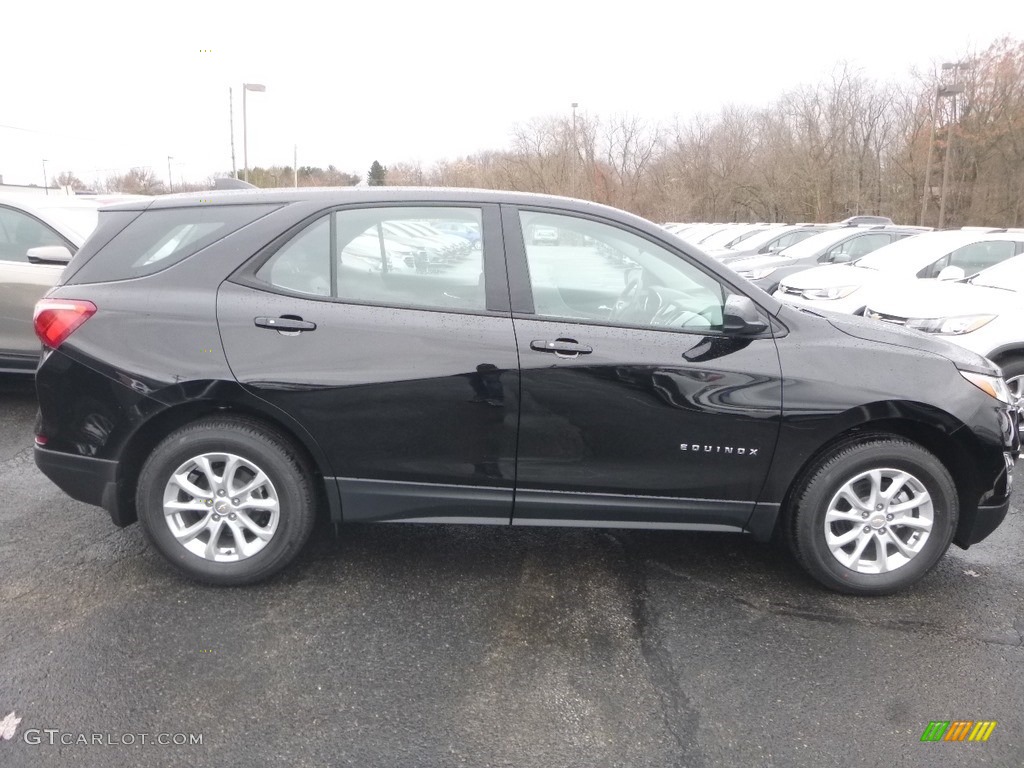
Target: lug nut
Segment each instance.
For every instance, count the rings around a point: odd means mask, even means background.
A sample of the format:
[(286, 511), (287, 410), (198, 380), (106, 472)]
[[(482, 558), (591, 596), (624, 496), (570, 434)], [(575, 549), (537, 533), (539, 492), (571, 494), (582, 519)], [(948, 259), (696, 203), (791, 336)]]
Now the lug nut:
[(886, 515), (886, 519), (889, 521), (893, 520), (894, 519), (894, 515), (890, 513)]
[(235, 498), (233, 499), (232, 500), (232, 504), (237, 505), (239, 504), (239, 499)]
[(879, 529), (879, 534), (884, 534), (886, 533), (886, 529), (887, 528), (883, 527)]
[(236, 520), (237, 516), (236, 514), (232, 513), (229, 517), (230, 520)]
[(876, 506), (876, 511), (880, 511), (883, 509), (883, 505), (879, 504), (877, 505)]
[(218, 496), (223, 496), (227, 493), (222, 489), (219, 489), (217, 493)]
[(871, 526), (865, 526), (863, 530), (864, 530), (865, 533), (870, 533), (871, 529)]
[(208, 499), (204, 501), (207, 506), (212, 506), (212, 500)]
[(218, 514), (215, 514), (214, 513), (213, 518), (215, 521), (219, 521), (221, 518), (222, 517)]
[(868, 512), (863, 512), (862, 514), (862, 518), (865, 519), (867, 519), (869, 515)]

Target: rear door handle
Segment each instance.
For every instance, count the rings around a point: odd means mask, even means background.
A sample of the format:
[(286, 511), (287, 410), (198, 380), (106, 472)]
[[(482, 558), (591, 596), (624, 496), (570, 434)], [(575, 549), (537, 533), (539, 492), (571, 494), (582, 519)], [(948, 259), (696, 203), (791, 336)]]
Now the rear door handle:
[(576, 340), (560, 338), (552, 341), (544, 340), (535, 340), (530, 343), (531, 349), (541, 352), (555, 353), (556, 355), (573, 357), (584, 354), (589, 354), (593, 351), (592, 347), (578, 342)]
[(276, 330), (282, 332), (294, 332), (311, 331), (315, 330), (317, 326), (314, 322), (306, 321), (300, 317), (292, 316), (282, 316), (277, 318), (263, 317), (257, 317), (253, 320), (256, 327)]

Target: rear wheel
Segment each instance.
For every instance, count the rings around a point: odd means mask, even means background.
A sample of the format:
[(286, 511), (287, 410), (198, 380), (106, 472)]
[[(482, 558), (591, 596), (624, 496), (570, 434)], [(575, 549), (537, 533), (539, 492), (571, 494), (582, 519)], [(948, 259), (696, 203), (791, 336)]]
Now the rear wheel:
[(904, 439), (879, 435), (843, 446), (809, 472), (803, 487), (796, 492), (789, 533), (790, 544), (796, 558), (815, 579), (833, 590), (860, 595), (879, 595), (893, 593), (918, 581), (936, 564), (949, 547), (958, 521), (958, 499), (954, 483), (944, 465), (922, 446)]
[(139, 519), (149, 540), (173, 565), (192, 578), (212, 584), (239, 585), (263, 580), (286, 566), (296, 556), (310, 535), (315, 517), (315, 500), (310, 472), (300, 454), (282, 434), (252, 419), (216, 417), (189, 424), (172, 433), (154, 449), (140, 472), (136, 499)]

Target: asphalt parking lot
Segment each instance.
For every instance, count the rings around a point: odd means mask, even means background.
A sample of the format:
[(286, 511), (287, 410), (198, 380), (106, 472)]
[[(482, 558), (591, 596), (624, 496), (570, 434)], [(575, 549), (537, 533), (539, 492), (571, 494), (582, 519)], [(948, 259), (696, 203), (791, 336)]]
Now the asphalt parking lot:
[[(876, 600), (843, 597), (821, 590), (780, 550), (729, 535), (415, 526), (348, 527), (339, 540), (322, 530), (296, 566), (258, 588), (206, 589), (177, 576), (146, 546), (138, 526), (116, 530), (102, 511), (69, 500), (34, 468), (31, 446), (35, 404), (31, 387), (5, 379), (0, 389), (0, 720), (13, 710), (21, 720), (11, 740), (0, 740), (0, 766), (276, 765), (395, 766), (726, 766), (937, 765), (1018, 766), (1024, 763), (1024, 517), (1019, 499), (1002, 529), (968, 552), (954, 548), (925, 581), (905, 594)], [(932, 720), (998, 720), (988, 743), (921, 743), (921, 733)], [(154, 744), (158, 735), (198, 735), (202, 744)]]

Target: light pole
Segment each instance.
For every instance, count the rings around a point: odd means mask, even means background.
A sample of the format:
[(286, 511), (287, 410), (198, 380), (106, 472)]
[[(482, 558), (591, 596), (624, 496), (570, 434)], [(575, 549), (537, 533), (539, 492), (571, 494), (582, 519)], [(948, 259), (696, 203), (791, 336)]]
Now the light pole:
[(942, 70), (953, 70), (953, 85), (939, 89), (939, 96), (952, 96), (952, 103), (951, 118), (947, 127), (947, 135), (940, 200), (940, 206), (938, 224), (938, 228), (943, 229), (945, 222), (945, 214), (948, 185), (948, 180), (952, 150), (953, 137), (957, 116), (957, 94), (963, 93), (963, 87), (959, 83), (959, 70), (965, 66), (964, 62), (947, 62), (942, 64)]
[(577, 173), (577, 157), (578, 153), (577, 144), (577, 132), (576, 111), (578, 106), (577, 102), (571, 102), (572, 112), (572, 188), (572, 196), (575, 197), (577, 193), (577, 185), (576, 181)]
[(934, 144), (935, 140), (935, 131), (939, 101), (942, 91), (942, 87), (937, 87), (932, 106), (930, 134), (928, 147), (923, 189), (920, 220), (919, 225), (924, 227), (927, 210), (927, 202), (929, 194), (931, 169)]
[(229, 121), (230, 139), (232, 170), (232, 174), (233, 178), (238, 179), (237, 172), (235, 154), (235, 149), (233, 127), (233, 89), (229, 86)]
[(244, 172), (244, 180), (248, 182), (247, 144), (247, 120), (246, 107), (247, 103), (246, 94), (248, 91), (261, 92), (265, 92), (266, 88), (264, 84), (243, 83), (243, 150)]
[(171, 169), (171, 162), (174, 158), (171, 156), (167, 156), (168, 180), (168, 192), (172, 192), (173, 188)]
[(46, 164), (47, 160), (42, 158), (43, 177), (44, 185), (44, 191), (47, 196), (48, 194), (48, 185), (46, 168)]

